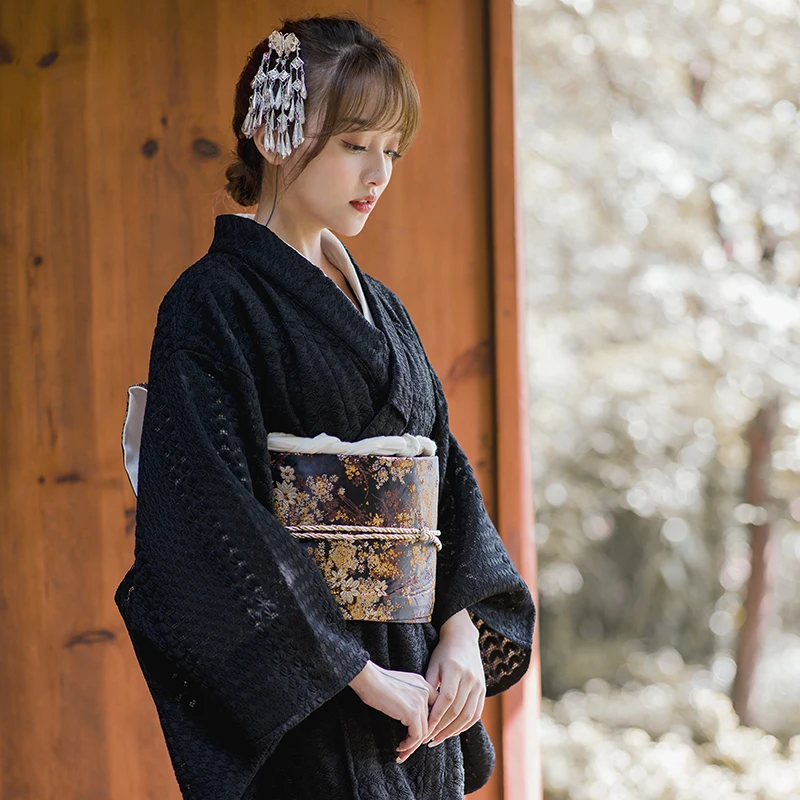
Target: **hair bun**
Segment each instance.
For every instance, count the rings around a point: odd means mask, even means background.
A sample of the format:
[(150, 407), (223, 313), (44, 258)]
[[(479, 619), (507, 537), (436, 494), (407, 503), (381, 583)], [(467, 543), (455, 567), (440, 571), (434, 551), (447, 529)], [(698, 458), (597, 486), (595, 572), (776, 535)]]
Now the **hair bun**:
[(255, 173), (254, 169), (249, 166), (242, 157), (241, 153), (237, 152), (225, 172), (227, 182), (224, 188), (235, 202), (242, 206), (246, 207), (257, 205), (259, 201), (261, 184), (260, 176)]

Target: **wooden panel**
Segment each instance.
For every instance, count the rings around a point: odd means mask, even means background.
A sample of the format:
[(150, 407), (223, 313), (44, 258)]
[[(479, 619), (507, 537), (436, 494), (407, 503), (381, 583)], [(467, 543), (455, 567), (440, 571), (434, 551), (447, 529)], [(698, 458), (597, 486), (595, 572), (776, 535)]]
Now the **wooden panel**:
[[(489, 121), (487, 117), (487, 4), (477, 0), (418, 3), (336, 2), (144, 2), (134, 3), (37, 0), (0, 6), (0, 158), (3, 187), (0, 209), (0, 472), (0, 694), (1, 798), (166, 799), (179, 797), (153, 705), (112, 597), (132, 559), (134, 499), (122, 465), (120, 439), (127, 385), (144, 379), (158, 303), (179, 273), (208, 250), (216, 214), (237, 209), (219, 193), (233, 137), (229, 131), (233, 89), (247, 51), (286, 17), (353, 10), (397, 47), (415, 74), (423, 100), (423, 127), (411, 152), (398, 164), (389, 190), (360, 237), (346, 241), (362, 267), (401, 294), (416, 321), (449, 398), (453, 429), (475, 466), (488, 507), (502, 522), (505, 499), (496, 495), (498, 400), (496, 396), (494, 283), (513, 263), (491, 246)], [(498, 751), (498, 764), (488, 788), (471, 796), (484, 800), (503, 796), (502, 703), (493, 697), (483, 716)]]

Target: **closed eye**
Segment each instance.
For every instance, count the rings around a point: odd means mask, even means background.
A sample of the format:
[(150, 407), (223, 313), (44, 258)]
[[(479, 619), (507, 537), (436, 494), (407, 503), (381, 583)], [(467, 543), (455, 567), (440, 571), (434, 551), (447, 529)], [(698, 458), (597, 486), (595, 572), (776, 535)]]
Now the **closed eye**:
[[(360, 146), (351, 144), (352, 143), (343, 142), (344, 145), (352, 151), (356, 152), (365, 151), (368, 149), (364, 146)], [(402, 157), (398, 152), (389, 150), (390, 151), (385, 151), (390, 154), (393, 162)]]

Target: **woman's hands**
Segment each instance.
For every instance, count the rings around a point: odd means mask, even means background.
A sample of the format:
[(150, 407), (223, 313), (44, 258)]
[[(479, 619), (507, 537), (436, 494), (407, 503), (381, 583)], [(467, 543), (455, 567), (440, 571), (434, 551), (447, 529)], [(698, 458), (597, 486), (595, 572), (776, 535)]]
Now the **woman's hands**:
[(480, 652), (478, 631), (465, 608), (448, 619), (440, 628), (440, 639), (431, 656), (426, 675), (427, 682), (439, 689), (439, 695), (430, 712), (428, 719), (428, 734), (424, 740), (434, 746), (474, 725), (481, 717), (486, 694), (485, 676)]
[(390, 670), (385, 669), (369, 660), (365, 667), (349, 684), (363, 702), (397, 720), (408, 728), (408, 737), (398, 746), (402, 757), (404, 750), (407, 756), (421, 744), (428, 731), (428, 709), (437, 699), (437, 692), (422, 675), (416, 673)]
[(485, 679), (479, 645), (479, 635), (465, 608), (448, 619), (441, 627), (439, 641), (431, 655), (425, 677), (416, 673), (387, 670), (370, 661), (349, 684), (364, 702), (408, 726), (408, 736), (399, 746), (398, 762), (404, 762), (422, 743), (434, 746), (472, 726), (481, 718), (486, 692)]

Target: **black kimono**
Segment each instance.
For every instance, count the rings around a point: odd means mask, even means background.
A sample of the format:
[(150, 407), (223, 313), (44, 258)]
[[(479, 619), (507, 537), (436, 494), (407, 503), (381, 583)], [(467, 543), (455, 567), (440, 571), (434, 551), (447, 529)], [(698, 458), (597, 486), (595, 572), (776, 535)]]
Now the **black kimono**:
[[(481, 722), (434, 748), (423, 745), (402, 764), (395, 763), (397, 745), (408, 735), (405, 726), (365, 704), (348, 685), (370, 659), (385, 668), (424, 673), (443, 621), (465, 607), (478, 627), (488, 696), (504, 691), (523, 676), (530, 662), (535, 610), (530, 592), (513, 564), (486, 510), (471, 465), (449, 429), (446, 398), (406, 309), (391, 289), (355, 266), (375, 323), (369, 323), (331, 278), (266, 227), (242, 215), (220, 215), (208, 254), (180, 275), (160, 304), (151, 353), (140, 452), (134, 562), (114, 596), (156, 707), (178, 783), (185, 798), (206, 800), (358, 798), (362, 800), (455, 800), (485, 784), (494, 766), (494, 748)], [(438, 526), (443, 547), (438, 556), (435, 606), (431, 623), (385, 623), (345, 620), (317, 566), (274, 515), (267, 436), (270, 431), (313, 437), (323, 431), (348, 442), (379, 435), (422, 434), (436, 441), (440, 476)]]

